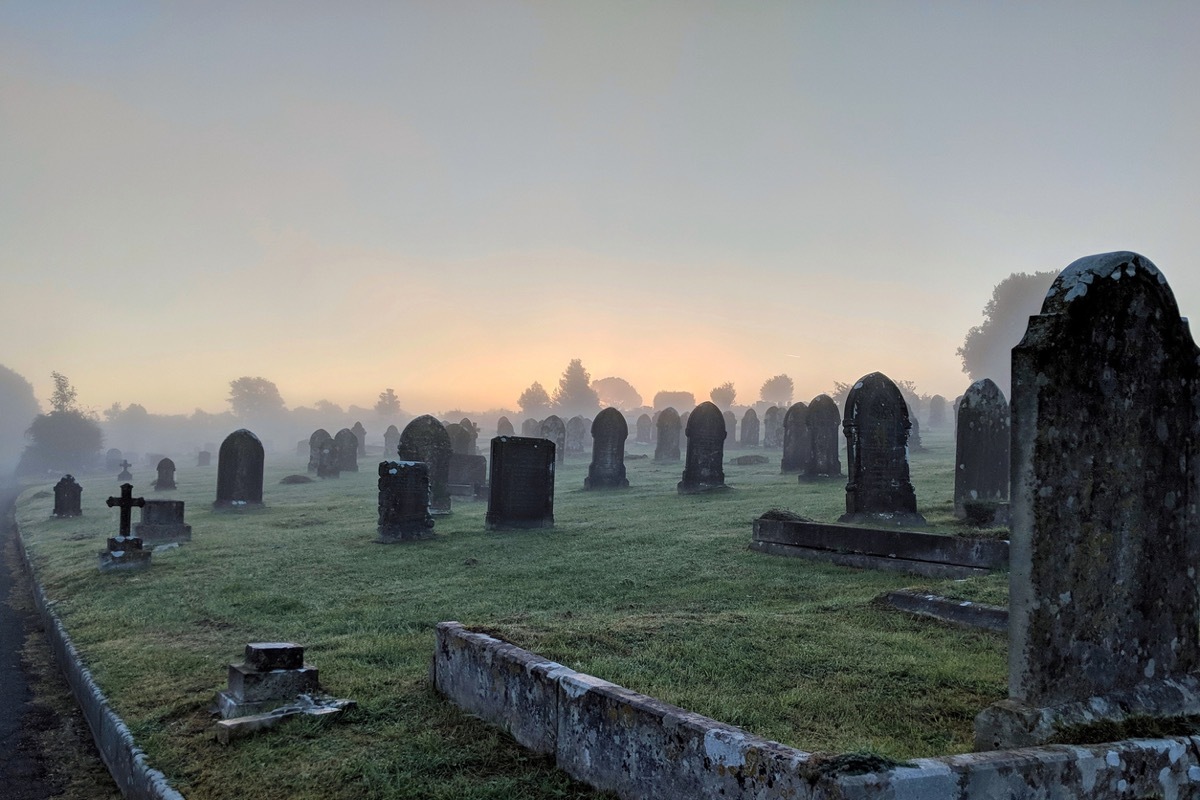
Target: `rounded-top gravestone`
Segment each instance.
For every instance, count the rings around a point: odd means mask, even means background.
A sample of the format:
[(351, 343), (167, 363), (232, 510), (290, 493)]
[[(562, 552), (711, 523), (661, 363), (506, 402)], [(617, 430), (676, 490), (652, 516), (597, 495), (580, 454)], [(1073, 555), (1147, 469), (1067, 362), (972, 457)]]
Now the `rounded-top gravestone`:
[(355, 435), (357, 442), (357, 457), (365, 457), (366, 453), (366, 430), (361, 422), (355, 422), (350, 431)]
[(323, 478), (332, 478), (339, 477), (340, 472), (334, 457), (334, 446), (333, 437), (324, 429), (318, 429), (309, 437), (309, 458), (307, 471)]
[(154, 483), (155, 490), (172, 490), (176, 489), (175, 475), (176, 467), (174, 462), (169, 458), (164, 457), (157, 463), (156, 467), (157, 477)]
[(643, 413), (636, 419), (636, 443), (647, 444), (652, 443), (653, 431), (653, 423), (651, 417), (647, 414)]
[(566, 434), (565, 443), (567, 455), (583, 455), (586, 451), (586, 441), (589, 426), (584, 417), (577, 415), (570, 418), (566, 424)]
[(527, 438), (541, 438), (540, 422), (532, 418), (527, 418), (522, 423), (522, 431), (521, 436)]
[(453, 453), (465, 455), (474, 454), (474, 436), (460, 423), (449, 423), (445, 428), (451, 443), (451, 449)]
[(343, 428), (333, 437), (332, 452), (332, 458), (337, 471), (358, 472), (357, 458), (359, 447), (357, 436), (349, 429)]
[(513, 425), (509, 419), (505, 416), (501, 416), (497, 421), (497, 436), (513, 436), (515, 432)]
[(662, 463), (672, 463), (680, 461), (680, 439), (682, 428), (680, 416), (673, 407), (667, 407), (658, 413), (658, 418), (656, 422), (657, 437), (654, 461)]
[(59, 518), (82, 516), (81, 503), (82, 488), (71, 475), (67, 474), (62, 477), (53, 488), (54, 494), (54, 508), (51, 516)]
[(724, 444), (727, 434), (724, 417), (716, 405), (707, 401), (697, 406), (690, 414), (686, 428), (687, 446), (685, 468), (677, 489), (682, 495), (727, 488), (724, 482), (723, 461)]
[(737, 449), (736, 431), (737, 423), (736, 417), (732, 411), (725, 411), (722, 415), (728, 442), (730, 449)]
[(422, 415), (411, 421), (401, 434), (397, 454), (400, 460), (424, 462), (428, 465), (430, 488), (430, 511), (434, 514), (449, 514), (451, 510), (451, 500), (449, 492), (449, 473), (452, 448), (450, 438), (443, 424), (431, 415)]
[(777, 449), (782, 447), (783, 431), (783, 410), (776, 406), (770, 406), (763, 414), (763, 448)]
[(797, 402), (788, 408), (783, 418), (783, 435), (781, 465), (781, 474), (799, 473), (803, 471), (810, 454), (810, 442), (807, 422), (808, 406), (802, 402)]
[(929, 405), (928, 427), (931, 429), (939, 429), (945, 426), (948, 404), (946, 398), (939, 394), (935, 394), (930, 398)]
[(565, 459), (566, 443), (566, 428), (564, 422), (556, 415), (551, 415), (540, 423), (540, 437), (547, 439), (554, 443), (556, 463), (562, 465)]
[(805, 418), (805, 425), (810, 446), (800, 479), (810, 479), (841, 476), (842, 472), (840, 457), (840, 438), (841, 414), (835, 401), (827, 395), (821, 394), (810, 401)]
[(477, 440), (478, 438), (479, 426), (469, 419), (464, 417), (458, 423), (469, 436), (469, 440), (467, 448), (464, 452), (469, 455), (476, 455), (478, 451)]
[(111, 448), (106, 451), (105, 458), (105, 467), (106, 471), (116, 470), (121, 468), (121, 463), (125, 457), (120, 449)]
[(591, 434), (593, 442), (592, 459), (584, 485), (584, 489), (598, 489), (623, 488), (629, 486), (624, 463), (624, 448), (628, 435), (628, 424), (619, 410), (610, 407), (602, 410), (592, 423)]
[(972, 384), (963, 396), (957, 412), (954, 497), (955, 515), (960, 518), (967, 516), (965, 504), (972, 502), (999, 504), (1007, 501), (1010, 481), (1010, 416), (1009, 405), (1000, 389), (992, 380), (985, 378)]
[(846, 489), (847, 512), (838, 520), (844, 522), (883, 522), (901, 525), (925, 525), (925, 520), (917, 511), (915, 492), (910, 479), (907, 451), (908, 432), (911, 424), (906, 403), (898, 387), (884, 374), (875, 372), (861, 378), (848, 394), (843, 422), (843, 431), (846, 437), (848, 481)]
[(230, 434), (222, 443), (218, 453), (218, 470), (215, 508), (232, 508), (262, 505), (263, 477), (265, 459), (263, 445), (255, 434), (246, 429), (240, 429)]
[(743, 417), (741, 423), (741, 445), (743, 448), (758, 447), (760, 440), (760, 424), (758, 416), (754, 408), (748, 408)]
[(400, 432), (394, 424), (388, 426), (384, 434), (384, 458), (389, 459), (395, 455), (399, 444)]

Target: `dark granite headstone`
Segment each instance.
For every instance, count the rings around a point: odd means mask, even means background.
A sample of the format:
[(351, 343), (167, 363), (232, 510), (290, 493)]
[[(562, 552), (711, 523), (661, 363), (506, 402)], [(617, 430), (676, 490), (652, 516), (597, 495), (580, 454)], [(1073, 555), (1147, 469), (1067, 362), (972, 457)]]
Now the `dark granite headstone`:
[(674, 408), (668, 407), (658, 413), (658, 418), (656, 422), (657, 438), (654, 460), (661, 463), (673, 463), (681, 460), (680, 441), (682, 429), (680, 417)]
[(378, 542), (388, 543), (429, 538), (433, 536), (434, 519), (429, 513), (430, 488), (428, 466), (425, 462), (399, 461), (383, 461), (378, 466)]
[(592, 424), (591, 433), (593, 441), (592, 459), (584, 485), (585, 489), (623, 488), (629, 486), (624, 463), (624, 448), (628, 435), (628, 424), (619, 410), (610, 407), (601, 410)]
[(527, 418), (522, 423), (522, 437), (529, 438), (540, 438), (541, 432), (541, 428), (540, 421), (532, 418)]
[(309, 458), (307, 471), (316, 475), (321, 478), (336, 478), (340, 476), (340, 471), (334, 455), (334, 444), (333, 437), (324, 429), (318, 429), (309, 437)]
[(356, 438), (357, 444), (357, 457), (366, 457), (366, 429), (360, 421), (356, 421), (350, 430)]
[(82, 515), (81, 502), (82, 488), (71, 475), (66, 474), (53, 486), (54, 496), (54, 508), (52, 514), (55, 518), (77, 517)]
[(783, 419), (783, 436), (781, 464), (781, 474), (801, 473), (810, 456), (811, 444), (807, 423), (808, 406), (802, 402), (797, 402), (788, 408)]
[[(654, 426), (651, 417), (647, 414), (642, 413), (636, 420), (636, 427), (635, 442), (641, 444), (648, 444), (652, 443), (653, 431)], [(592, 437), (595, 438), (594, 432)]]
[(169, 458), (162, 458), (156, 465), (157, 478), (153, 485), (156, 490), (172, 490), (176, 489), (175, 474), (176, 468), (174, 462)]
[(218, 453), (218, 468), (216, 499), (213, 508), (236, 508), (262, 505), (263, 477), (265, 459), (263, 446), (257, 436), (249, 430), (240, 429), (230, 434), (222, 443)]
[(389, 425), (384, 434), (384, 450), (385, 458), (392, 458), (396, 457), (400, 438), (400, 433), (395, 425)]
[(111, 471), (121, 469), (121, 463), (124, 459), (123, 453), (120, 449), (112, 448), (106, 451), (105, 458), (105, 471)]
[(760, 442), (760, 422), (757, 413), (754, 408), (748, 408), (741, 421), (741, 431), (740, 440), (742, 448), (758, 447)]
[(763, 447), (769, 449), (780, 449), (783, 445), (783, 419), (784, 413), (779, 407), (771, 406), (764, 411), (763, 422)]
[(358, 472), (357, 458), (359, 451), (359, 442), (357, 436), (349, 429), (343, 428), (333, 437), (332, 452), (332, 458), (337, 470), (341, 472)]
[(566, 424), (566, 436), (565, 440), (566, 454), (572, 456), (581, 456), (585, 454), (585, 448), (588, 431), (588, 425), (582, 416), (577, 415), (570, 418)]
[(134, 535), (146, 544), (158, 544), (191, 541), (192, 528), (184, 522), (185, 502), (176, 500), (147, 500), (141, 509), (141, 522), (134, 527)]
[(509, 419), (505, 416), (501, 416), (497, 421), (497, 436), (511, 436), (515, 435), (514, 427)]
[(986, 378), (972, 384), (964, 395), (958, 410), (956, 433), (956, 462), (954, 490), (955, 516), (961, 518), (967, 516), (964, 503), (979, 501), (997, 504), (1007, 502), (1010, 482), (1009, 459), (1011, 430), (1009, 406), (998, 386)]
[(453, 453), (465, 455), (474, 453), (474, 436), (459, 423), (451, 423), (445, 427), (451, 443), (451, 448)]
[(847, 512), (838, 521), (856, 523), (883, 522), (906, 526), (927, 524), (917, 510), (915, 492), (910, 480), (907, 453), (907, 439), (910, 423), (907, 406), (897, 386), (884, 374), (876, 372), (860, 378), (847, 397), (843, 428), (846, 439), (848, 480), (846, 491)]
[(560, 465), (564, 463), (566, 447), (566, 428), (562, 420), (556, 415), (551, 415), (540, 423), (540, 438), (547, 439), (554, 443), (557, 462)]
[(482, 455), (458, 453), (452, 453), (450, 457), (449, 475), (448, 480), (450, 493), (454, 496), (477, 497), (482, 497), (487, 487), (487, 458)]
[(197, 457), (197, 467), (207, 467), (211, 465), (211, 458), (212, 454), (211, 451), (203, 450), (198, 452)]
[(736, 434), (737, 421), (735, 416), (732, 411), (725, 411), (723, 414), (723, 419), (727, 436), (727, 442), (729, 449), (738, 449), (738, 444)]
[(554, 526), (553, 503), (556, 456), (554, 443), (546, 439), (522, 437), (495, 437), (491, 443), (491, 455), (489, 501), (485, 521), (487, 529), (495, 530), (550, 527)]
[(930, 399), (929, 404), (928, 428), (933, 429), (939, 429), (945, 427), (948, 403), (945, 397), (935, 393)]
[(986, 709), (976, 720), (976, 748), (1021, 747), (1041, 742), (1061, 728), (1133, 717), (1193, 717), (1200, 712), (1200, 598), (1197, 569), (1200, 559), (1200, 520), (1195, 505), (1200, 482), (1200, 353), (1163, 274), (1146, 258), (1128, 251), (1086, 257), (1071, 264), (1057, 278), (1012, 355), (1012, 446), (1009, 659), (1009, 698)]
[(430, 514), (439, 515), (451, 514), (451, 500), (449, 492), (449, 464), (452, 451), (450, 438), (444, 426), (434, 416), (422, 415), (411, 421), (402, 432), (398, 448), (399, 460), (423, 462), (427, 464), (430, 484)]
[(681, 481), (676, 485), (680, 494), (691, 494), (727, 488), (724, 482), (723, 462), (724, 444), (727, 435), (724, 416), (714, 404), (706, 401), (697, 406), (691, 413), (686, 429), (687, 447), (685, 466)]
[(840, 476), (842, 472), (840, 457), (840, 438), (841, 414), (835, 401), (827, 395), (821, 394), (811, 400), (806, 413), (805, 424), (810, 445), (810, 449), (801, 474), (801, 480)]

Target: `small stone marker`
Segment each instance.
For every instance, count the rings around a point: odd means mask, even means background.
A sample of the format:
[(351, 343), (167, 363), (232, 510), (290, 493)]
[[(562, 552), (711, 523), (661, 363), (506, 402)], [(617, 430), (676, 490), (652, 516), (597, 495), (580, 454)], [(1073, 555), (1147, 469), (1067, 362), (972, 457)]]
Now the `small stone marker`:
[[(361, 422), (355, 422), (351, 429), (351, 431), (356, 438), (357, 446), (357, 457), (366, 457), (366, 431)], [(357, 471), (357, 465), (355, 471)]]
[(144, 498), (132, 498), (132, 484), (126, 483), (121, 485), (121, 497), (109, 497), (106, 501), (107, 507), (116, 507), (120, 509), (119, 531), (117, 536), (108, 538), (106, 549), (99, 552), (99, 567), (101, 572), (142, 570), (149, 567), (152, 553), (142, 549), (142, 541), (131, 536), (131, 524), (132, 508), (145, 506)]
[(449, 462), (452, 451), (450, 438), (441, 422), (431, 415), (423, 415), (411, 421), (402, 432), (398, 448), (399, 461), (421, 461), (427, 464), (430, 484), (430, 513), (436, 516), (451, 513), (451, 500), (448, 487), (449, 481)]
[(141, 509), (141, 522), (134, 527), (134, 534), (145, 544), (181, 543), (191, 541), (192, 535), (192, 527), (184, 522), (185, 502), (176, 500), (146, 500)]
[(841, 414), (835, 401), (827, 395), (822, 394), (810, 400), (805, 419), (805, 424), (810, 445), (810, 450), (801, 475), (802, 480), (841, 476), (842, 472), (840, 457), (840, 440)]
[(172, 459), (163, 457), (156, 465), (157, 478), (154, 483), (155, 490), (172, 490), (176, 489), (175, 474), (176, 467)]
[(505, 416), (501, 416), (497, 421), (496, 436), (512, 436), (516, 433), (514, 427), (510, 420)]
[(657, 438), (654, 461), (660, 463), (674, 463), (680, 461), (680, 441), (682, 429), (681, 419), (677, 411), (672, 407), (668, 407), (659, 412), (656, 425), (657, 431)]
[(1200, 520), (1195, 509), (1200, 467), (1197, 444), (1200, 427), (1200, 353), (1163, 274), (1148, 259), (1129, 251), (1080, 258), (1058, 275), (1012, 356), (1012, 464), (1009, 659), (1009, 696), (976, 717), (976, 748), (1021, 747), (1041, 742), (1063, 727), (1135, 717), (1167, 717), (1200, 715), (1200, 597), (1196, 567), (1200, 560)]
[(876, 372), (860, 378), (847, 397), (843, 428), (846, 439), (849, 480), (846, 489), (846, 512), (838, 521), (851, 523), (880, 522), (906, 526), (927, 524), (917, 510), (915, 492), (910, 480), (907, 453), (907, 439), (910, 423), (907, 405), (896, 384), (883, 374)]
[(808, 406), (802, 402), (797, 402), (788, 408), (783, 418), (783, 431), (782, 454), (780, 465), (781, 474), (802, 473), (810, 456), (811, 444), (807, 423)]
[(112, 448), (106, 451), (105, 458), (105, 467), (106, 471), (112, 471), (122, 468), (123, 454), (120, 449)]
[(429, 478), (428, 465), (423, 462), (401, 461), (384, 461), (378, 465), (378, 543), (391, 543), (433, 538), (434, 519), (429, 513)]
[(491, 460), (489, 480), (489, 501), (485, 521), (488, 530), (554, 527), (553, 503), (556, 456), (554, 443), (546, 439), (523, 437), (495, 437), (491, 443)]
[(732, 411), (724, 411), (723, 416), (726, 434), (726, 439), (729, 449), (738, 449), (738, 444), (736, 434), (737, 422), (736, 417)]
[(384, 434), (384, 451), (385, 459), (393, 458), (397, 456), (400, 437), (400, 433), (395, 425), (389, 425)]
[(582, 416), (576, 415), (568, 420), (566, 424), (566, 455), (581, 456), (585, 454), (585, 444), (588, 432), (588, 424)]
[[(652, 443), (653, 431), (654, 426), (651, 417), (647, 414), (643, 413), (636, 419), (636, 427), (635, 442), (641, 444), (648, 444)], [(593, 439), (596, 434), (593, 433)]]
[(132, 480), (132, 475), (129, 469), (132, 465), (128, 460), (124, 459), (117, 465), (121, 467), (121, 471), (117, 477), (118, 480), (127, 481)]
[(359, 442), (355, 434), (349, 429), (343, 428), (333, 437), (332, 458), (339, 472), (358, 472), (358, 465), (357, 460), (359, 449)]
[(600, 411), (592, 424), (591, 433), (593, 441), (592, 458), (584, 485), (584, 489), (607, 489), (628, 487), (624, 457), (624, 448), (628, 435), (628, 424), (619, 410), (610, 407)]
[(783, 412), (778, 406), (771, 406), (764, 411), (763, 422), (763, 447), (769, 449), (781, 449), (783, 442)]
[(212, 452), (205, 450), (201, 450), (197, 456), (197, 467), (207, 467), (211, 465), (211, 460)]
[(1010, 482), (1009, 461), (1011, 431), (1009, 406), (998, 386), (986, 378), (972, 384), (963, 396), (957, 412), (954, 499), (956, 517), (967, 517), (965, 503), (974, 502), (997, 505), (1007, 502)]
[(706, 401), (697, 406), (690, 415), (686, 429), (687, 447), (685, 466), (681, 481), (677, 485), (677, 491), (681, 494), (691, 494), (729, 488), (724, 484), (723, 460), (724, 444), (726, 437), (725, 417), (713, 403)]
[(82, 488), (71, 474), (66, 474), (53, 486), (54, 496), (54, 508), (51, 516), (58, 518), (65, 518), (82, 516), (81, 503)]
[(308, 443), (309, 458), (307, 468), (308, 472), (322, 478), (335, 478), (340, 476), (333, 450), (333, 437), (324, 429), (318, 429), (311, 434)]
[(560, 466), (564, 463), (566, 448), (566, 428), (562, 420), (556, 415), (551, 415), (540, 423), (540, 438), (547, 439), (555, 445), (555, 451), (557, 462)]
[(757, 413), (754, 408), (748, 408), (743, 417), (741, 423), (741, 433), (740, 440), (742, 448), (758, 447), (760, 443), (760, 422)]
[(265, 457), (263, 445), (255, 434), (246, 429), (240, 429), (230, 434), (222, 443), (218, 453), (218, 469), (216, 498), (214, 508), (239, 508), (261, 506)]

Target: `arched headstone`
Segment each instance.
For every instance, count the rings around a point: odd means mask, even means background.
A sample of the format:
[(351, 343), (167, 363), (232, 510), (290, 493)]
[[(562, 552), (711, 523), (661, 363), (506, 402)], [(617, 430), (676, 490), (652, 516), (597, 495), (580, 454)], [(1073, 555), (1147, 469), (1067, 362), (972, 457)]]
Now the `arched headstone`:
[(325, 429), (318, 429), (311, 434), (309, 440), (309, 458), (307, 471), (322, 478), (330, 478), (339, 477), (339, 471), (334, 457), (333, 438)]
[(807, 423), (808, 406), (802, 402), (797, 402), (788, 408), (783, 418), (783, 435), (781, 465), (781, 474), (802, 473), (810, 456), (811, 444)]
[[(653, 435), (653, 423), (651, 417), (647, 414), (643, 413), (636, 419), (636, 442), (642, 444), (651, 444)], [(592, 437), (595, 438), (594, 432)]]
[(628, 434), (628, 424), (619, 410), (610, 407), (602, 410), (592, 423), (591, 434), (593, 442), (592, 459), (584, 485), (585, 489), (623, 488), (629, 486), (624, 461), (624, 449)]
[(566, 428), (562, 420), (556, 415), (551, 415), (540, 423), (540, 436), (554, 443), (556, 463), (560, 465), (564, 463), (566, 446)]
[(567, 455), (577, 456), (586, 454), (586, 440), (588, 432), (588, 424), (582, 416), (577, 415), (570, 418), (566, 424), (566, 436), (565, 443)]
[(157, 476), (153, 486), (157, 490), (172, 490), (176, 489), (175, 475), (176, 467), (174, 461), (165, 457), (158, 461), (156, 468)]
[(758, 447), (760, 442), (760, 423), (757, 413), (754, 408), (748, 408), (743, 417), (741, 423), (741, 437), (740, 439), (742, 448), (754, 447)]
[(736, 435), (737, 422), (736, 417), (732, 411), (725, 411), (722, 416), (727, 436), (727, 443), (730, 449), (737, 449), (738, 445)]
[(939, 394), (935, 394), (930, 398), (929, 405), (928, 427), (931, 429), (939, 429), (945, 426), (948, 402), (945, 397)]
[(541, 438), (541, 422), (532, 418), (527, 418), (522, 423), (522, 437), (527, 438)]
[(255, 434), (246, 429), (240, 429), (228, 435), (222, 443), (218, 452), (218, 468), (216, 499), (213, 508), (231, 508), (262, 505), (263, 477), (265, 459), (263, 445)]
[(723, 462), (724, 444), (727, 434), (724, 416), (713, 403), (707, 401), (697, 406), (690, 414), (686, 429), (687, 445), (685, 468), (677, 489), (680, 494), (689, 494), (727, 488), (724, 482)]
[(452, 452), (463, 455), (474, 454), (474, 437), (471, 432), (464, 427), (461, 423), (451, 423), (445, 427), (451, 443)]
[(679, 415), (673, 407), (667, 407), (659, 412), (656, 423), (657, 437), (654, 461), (661, 463), (672, 463), (680, 461), (680, 440), (682, 429), (682, 423)]
[(356, 438), (357, 444), (357, 457), (365, 457), (366, 453), (366, 431), (363, 425), (360, 421), (356, 421), (350, 430)]
[(778, 449), (782, 447), (783, 429), (783, 412), (778, 406), (771, 406), (764, 411), (763, 422), (763, 447), (769, 449)]
[(884, 522), (907, 526), (927, 524), (917, 510), (915, 492), (910, 479), (907, 451), (907, 440), (910, 424), (907, 405), (896, 384), (883, 374), (876, 371), (862, 378), (854, 385), (847, 398), (842, 427), (846, 438), (848, 482), (846, 489), (846, 513), (839, 520), (843, 522)]
[(400, 433), (398, 429), (395, 425), (389, 425), (384, 434), (384, 454), (385, 460), (396, 458), (400, 437)]
[(349, 429), (343, 427), (333, 438), (332, 456), (338, 472), (358, 472), (357, 460), (359, 448), (359, 443), (355, 434)]
[(54, 496), (54, 508), (51, 516), (58, 518), (82, 516), (81, 503), (82, 488), (71, 475), (66, 474), (53, 486)]
[(1010, 477), (1010, 414), (1009, 405), (999, 387), (988, 378), (972, 383), (964, 395), (957, 412), (954, 496), (955, 515), (960, 518), (966, 516), (965, 504), (970, 502), (1003, 503), (1008, 500)]
[(451, 500), (448, 487), (449, 481), (449, 463), (452, 450), (450, 438), (441, 422), (429, 415), (422, 415), (411, 421), (402, 432), (398, 448), (399, 460), (424, 462), (428, 465), (430, 488), (430, 512), (435, 515), (451, 513)]
[(497, 421), (497, 436), (513, 436), (515, 433), (514, 427), (510, 420), (505, 416), (501, 416)]
[(125, 459), (121, 450), (116, 448), (111, 448), (106, 451), (105, 458), (105, 470), (109, 471), (121, 469), (121, 462)]
[(821, 394), (811, 400), (808, 406), (805, 421), (810, 448), (801, 476), (802, 479), (810, 479), (841, 476), (842, 472), (840, 457), (840, 440), (841, 414), (835, 401), (829, 395)]

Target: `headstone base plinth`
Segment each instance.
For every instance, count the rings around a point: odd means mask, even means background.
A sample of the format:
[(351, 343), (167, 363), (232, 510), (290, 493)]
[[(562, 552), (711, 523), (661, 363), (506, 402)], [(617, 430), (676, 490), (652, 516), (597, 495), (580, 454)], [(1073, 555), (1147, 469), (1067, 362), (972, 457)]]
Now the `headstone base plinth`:
[(837, 521), (841, 523), (860, 525), (888, 525), (905, 528), (915, 526), (924, 526), (928, 524), (927, 520), (920, 514), (916, 512), (896, 512), (892, 513), (882, 512), (871, 513), (865, 512), (841, 515)]
[(118, 536), (107, 540), (108, 549), (99, 551), (99, 568), (101, 572), (128, 571), (137, 571), (149, 568), (153, 551), (143, 549), (141, 540), (134, 537), (126, 537)]
[(302, 662), (304, 647), (291, 643), (251, 643), (246, 646), (246, 658), (243, 664), (229, 664), (228, 689), (218, 692), (215, 698), (215, 711), (224, 719), (260, 714), (295, 701), (302, 695), (312, 695), (318, 691), (318, 670)]

